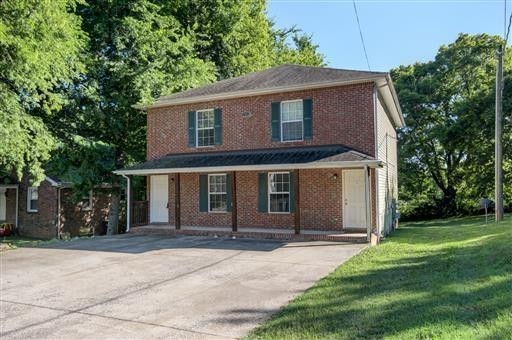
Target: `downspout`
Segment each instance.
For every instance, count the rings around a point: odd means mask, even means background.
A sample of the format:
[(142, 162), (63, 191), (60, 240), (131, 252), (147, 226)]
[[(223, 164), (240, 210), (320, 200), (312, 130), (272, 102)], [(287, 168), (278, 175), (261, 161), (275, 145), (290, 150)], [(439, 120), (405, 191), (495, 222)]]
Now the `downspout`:
[(122, 175), (127, 181), (126, 200), (126, 232), (129, 232), (131, 225), (131, 208), (130, 210), (131, 204), (131, 180), (130, 176)]
[(16, 232), (19, 233), (19, 211), (18, 213), (19, 207), (19, 184), (16, 188), (16, 203), (15, 218), (16, 228)]
[(364, 173), (365, 183), (364, 181), (365, 189), (365, 221), (367, 232), (367, 240), (370, 241), (371, 239), (371, 231), (369, 217), (369, 194), (368, 173), (368, 167), (369, 166), (365, 165), (364, 169)]
[(57, 239), (60, 239), (61, 233), (61, 186), (57, 187), (58, 196), (57, 213)]

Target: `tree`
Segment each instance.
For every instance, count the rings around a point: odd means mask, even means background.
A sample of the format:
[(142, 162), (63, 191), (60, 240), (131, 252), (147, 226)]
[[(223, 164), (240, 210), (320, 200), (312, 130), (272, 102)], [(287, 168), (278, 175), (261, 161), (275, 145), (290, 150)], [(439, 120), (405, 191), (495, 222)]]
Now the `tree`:
[(274, 23), (266, 15), (266, 0), (243, 1), (235, 0), (224, 0), (210, 1), (206, 7), (202, 0), (180, 0), (168, 2), (168, 11), (179, 21), (186, 31), (192, 33), (197, 56), (203, 60), (211, 61), (215, 64), (219, 80), (265, 69), (269, 67), (286, 63), (291, 63), (318, 66), (324, 65), (324, 58), (317, 50), (318, 46), (314, 45), (311, 37), (303, 34), (298, 28), (280, 29), (276, 28)]
[(6, 0), (0, 2), (0, 87), (0, 133), (2, 140), (0, 147), (0, 172), (20, 179), (26, 170), (35, 184), (42, 180), (44, 175), (43, 164), (48, 160), (55, 145), (55, 140), (43, 121), (50, 118), (60, 109), (67, 99), (62, 96), (62, 89), (69, 85), (72, 81), (84, 68), (78, 57), (83, 49), (86, 39), (80, 28), (80, 18), (72, 13), (77, 3), (73, 0), (34, 1), (26, 0)]
[(203, 61), (196, 57), (190, 37), (181, 28), (179, 22), (162, 12), (162, 7), (155, 2), (146, 0), (132, 1), (91, 1), (86, 5), (78, 6), (78, 14), (82, 17), (84, 29), (90, 40), (87, 50), (87, 70), (80, 79), (70, 90), (68, 95), (73, 99), (61, 112), (59, 122), (52, 125), (52, 129), (61, 136), (62, 149), (56, 163), (76, 183), (77, 187), (86, 190), (97, 184), (106, 183), (111, 186), (111, 207), (109, 217), (109, 233), (117, 232), (120, 191), (120, 178), (111, 171), (144, 159), (145, 135), (145, 113), (133, 108), (133, 104), (149, 102), (161, 94), (179, 91), (211, 81), (215, 78), (213, 63)]
[[(52, 167), (64, 172), (63, 176), (72, 180), (76, 184), (77, 194), (101, 183), (108, 183), (113, 189), (108, 231), (116, 231), (121, 183), (119, 176), (113, 175), (112, 171), (145, 159), (146, 123), (145, 113), (132, 107), (136, 104), (149, 103), (161, 95), (181, 91), (219, 79), (265, 68), (272, 64), (275, 53), (271, 24), (265, 16), (265, 1), (239, 2), (234, 0), (209, 2), (208, 8), (200, 1), (121, 0), (111, 1), (90, 0), (87, 5), (78, 6), (77, 11), (83, 22), (82, 28), (89, 37), (89, 43), (85, 55), (86, 71), (66, 92), (71, 101), (60, 111), (58, 119), (47, 122), (54, 134), (59, 136), (59, 151)], [(300, 41), (301, 51), (297, 50), (284, 42), (279, 46), (298, 62), (306, 62), (313, 59), (299, 57), (302, 52), (315, 56), (316, 48), (307, 38)]]
[[(454, 43), (441, 47), (433, 61), (400, 67), (391, 71), (395, 82), (405, 118), (406, 126), (399, 134), (400, 168), (402, 175), (402, 192), (407, 199), (423, 195), (423, 205), (429, 205), (444, 216), (453, 215), (474, 206), (479, 197), (490, 194), (492, 179), (491, 172), (493, 161), (494, 106), (493, 102), (495, 75), (495, 51), (502, 42), (499, 37), (483, 34), (473, 36), (462, 33)], [(475, 173), (485, 174), (485, 178), (476, 179)], [(510, 58), (507, 58), (506, 69), (510, 70)]]

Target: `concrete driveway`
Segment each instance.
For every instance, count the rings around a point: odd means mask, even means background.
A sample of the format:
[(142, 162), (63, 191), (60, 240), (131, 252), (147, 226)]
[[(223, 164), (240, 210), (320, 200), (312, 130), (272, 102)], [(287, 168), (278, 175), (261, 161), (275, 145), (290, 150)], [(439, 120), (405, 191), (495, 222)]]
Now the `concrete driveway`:
[(3, 252), (1, 256), (1, 314), (1, 338), (34, 338), (87, 338), (91, 339), (114, 338), (120, 339), (163, 338), (239, 338), (277, 311), (290, 300), (365, 247), (365, 244), (348, 244), (328, 242), (285, 242), (261, 240), (191, 237), (166, 238), (151, 236), (120, 235), (115, 237), (101, 237), (54, 243), (44, 248), (24, 248)]

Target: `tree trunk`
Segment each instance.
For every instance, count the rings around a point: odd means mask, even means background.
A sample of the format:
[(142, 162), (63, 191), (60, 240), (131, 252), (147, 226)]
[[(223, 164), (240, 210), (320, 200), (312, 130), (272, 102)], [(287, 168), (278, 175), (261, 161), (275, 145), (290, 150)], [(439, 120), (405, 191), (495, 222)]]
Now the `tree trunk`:
[(119, 192), (118, 190), (113, 190), (111, 197), (111, 203), (109, 213), (107, 231), (107, 235), (111, 235), (118, 234), (119, 218), (120, 197)]
[(453, 216), (457, 213), (456, 192), (455, 188), (453, 186), (449, 186), (444, 190), (443, 191), (443, 198), (441, 202), (441, 206), (442, 216), (445, 217)]

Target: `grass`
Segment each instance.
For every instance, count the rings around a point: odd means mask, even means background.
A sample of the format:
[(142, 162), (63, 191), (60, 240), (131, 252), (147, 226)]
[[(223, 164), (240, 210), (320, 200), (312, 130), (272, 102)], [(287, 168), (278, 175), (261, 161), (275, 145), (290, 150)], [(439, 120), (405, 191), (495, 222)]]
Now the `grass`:
[(272, 318), (250, 333), (248, 338), (278, 339), (289, 338), (297, 339), (312, 338), (350, 339), (358, 338), (437, 339), (512, 338), (512, 215), (507, 215), (503, 224), (486, 224), (484, 217), (473, 217), (410, 223), (404, 224), (379, 246), (368, 249), (350, 260), (293, 301)]
[(3, 237), (0, 241), (0, 251), (15, 249), (21, 247), (33, 247), (42, 245), (47, 244), (51, 242), (55, 242), (58, 241), (54, 239), (52, 240), (44, 240), (26, 237), (15, 236)]

